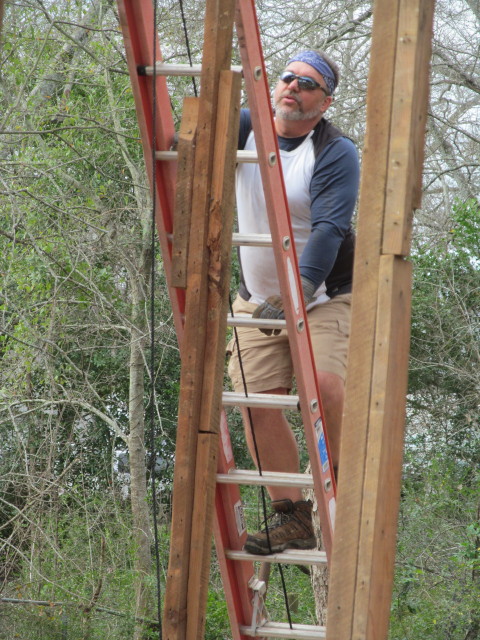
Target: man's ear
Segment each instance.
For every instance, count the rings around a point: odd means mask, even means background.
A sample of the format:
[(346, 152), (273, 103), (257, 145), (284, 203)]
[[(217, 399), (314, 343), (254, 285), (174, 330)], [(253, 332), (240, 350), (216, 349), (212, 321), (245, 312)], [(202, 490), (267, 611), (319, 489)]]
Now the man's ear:
[(333, 96), (329, 95), (330, 96), (326, 96), (322, 104), (321, 109), (321, 110), (323, 113), (327, 111), (327, 110), (331, 105), (333, 101)]

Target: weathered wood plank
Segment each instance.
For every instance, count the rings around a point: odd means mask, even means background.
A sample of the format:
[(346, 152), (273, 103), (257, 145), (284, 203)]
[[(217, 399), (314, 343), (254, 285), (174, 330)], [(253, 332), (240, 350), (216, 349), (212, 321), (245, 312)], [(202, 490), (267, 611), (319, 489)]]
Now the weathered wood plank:
[(403, 451), (405, 407), (410, 331), (411, 264), (400, 257), (382, 255), (379, 266), (379, 289), (370, 403), (368, 436), (366, 454), (356, 586), (353, 633), (351, 638), (387, 638), (394, 567), (398, 511), (400, 493)]
[(205, 351), (202, 399), (200, 412), (191, 542), (188, 592), (187, 639), (194, 640), (203, 637), (212, 541), (220, 419), (222, 407), (222, 393), (224, 369), (228, 298), (230, 279), (236, 157), (239, 124), (241, 76), (233, 72), (223, 71), (220, 78), (219, 102), (217, 112), (213, 171), (207, 245), (209, 252), (207, 319), (204, 339), (209, 348)]
[(189, 579), (188, 587), (186, 640), (199, 640), (204, 637), (207, 598), (213, 527), (213, 515), (217, 458), (219, 443), (219, 433), (198, 433), (195, 485), (195, 505), (192, 521), (192, 530), (190, 556), (190, 561), (188, 569)]
[(205, 14), (204, 43), (193, 182), (191, 231), (189, 243), (184, 335), (182, 347), (182, 361), (176, 453), (174, 476), (170, 558), (166, 586), (163, 631), (167, 640), (185, 640), (187, 623), (187, 599), (189, 575), (191, 536), (195, 483), (197, 444), (201, 409), (206, 343), (209, 251), (207, 245), (207, 239), (214, 157), (216, 119), (220, 78), (220, 72), (230, 68), (233, 28), (234, 0), (207, 0)]
[(419, 20), (426, 38), (431, 37), (432, 0), (377, 0), (374, 9), (374, 23), (367, 109), (367, 130), (363, 160), (352, 312), (352, 322), (337, 500), (337, 511), (332, 561), (327, 626), (327, 640), (383, 640), (387, 634), (391, 587), (393, 579), (396, 522), (401, 475), (403, 421), (408, 360), (410, 265), (399, 257), (383, 254), (387, 249), (403, 255), (409, 239), (412, 209), (416, 200), (412, 195), (417, 188), (422, 156), (417, 145), (422, 145), (426, 100), (422, 98), (422, 106), (413, 108), (414, 92), (426, 95), (426, 89), (417, 83), (427, 81), (428, 45), (418, 36), (412, 49), (401, 38), (412, 32), (412, 13)]
[(408, 255), (410, 250), (412, 223), (414, 209), (420, 206), (422, 173), (425, 138), (425, 126), (427, 114), (429, 66), (431, 51), (434, 1), (404, 0), (400, 6), (392, 116), (389, 161), (389, 174), (386, 195), (383, 254)]
[(198, 98), (192, 97), (184, 98), (182, 117), (177, 146), (177, 176), (173, 222), (172, 265), (171, 270), (172, 276), (172, 286), (180, 288), (186, 288), (187, 280), (188, 250), (190, 234), (192, 203), (193, 174), (195, 158), (195, 143), (198, 115)]
[(395, 44), (398, 22), (398, 0), (394, 2), (379, 0), (375, 3), (367, 108), (367, 128), (363, 153), (352, 305), (352, 315), (344, 417), (343, 421), (334, 538), (330, 577), (327, 623), (327, 640), (350, 639), (355, 598), (356, 570), (358, 561), (362, 498), (370, 400), (378, 289), (378, 272), (383, 229), (383, 217), (388, 166), (388, 158), (395, 58)]
[(238, 138), (240, 107), (241, 75), (231, 72), (222, 72), (220, 80), (219, 106), (217, 116), (216, 140), (211, 202), (207, 243), (209, 254), (207, 316), (206, 342), (208, 346), (204, 363), (205, 373), (202, 394), (202, 411), (200, 421), (200, 430), (217, 432), (219, 428), (222, 403), (222, 387), (224, 371), (228, 302), (230, 283), (233, 221), (234, 223), (236, 151)]

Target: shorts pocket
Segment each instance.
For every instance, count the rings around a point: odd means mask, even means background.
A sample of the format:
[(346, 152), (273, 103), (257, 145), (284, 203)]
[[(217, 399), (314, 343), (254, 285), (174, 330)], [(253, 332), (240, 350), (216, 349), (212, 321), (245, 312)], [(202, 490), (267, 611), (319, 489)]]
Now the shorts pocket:
[(346, 338), (349, 338), (350, 334), (350, 321), (344, 318), (338, 318), (337, 321), (338, 330), (339, 334)]

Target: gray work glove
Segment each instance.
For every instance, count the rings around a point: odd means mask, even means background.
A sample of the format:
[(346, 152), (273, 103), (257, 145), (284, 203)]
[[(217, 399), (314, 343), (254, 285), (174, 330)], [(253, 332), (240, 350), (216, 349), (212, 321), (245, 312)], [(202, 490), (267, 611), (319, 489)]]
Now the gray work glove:
[[(268, 320), (284, 319), (283, 303), (280, 296), (274, 295), (266, 299), (265, 302), (258, 306), (252, 314), (252, 318), (270, 319)], [(313, 299), (316, 288), (315, 284), (305, 277), (301, 276), (302, 287), (305, 306), (307, 306)], [(279, 329), (268, 329), (260, 328), (260, 331), (269, 336), (272, 335), (277, 335), (282, 331)]]

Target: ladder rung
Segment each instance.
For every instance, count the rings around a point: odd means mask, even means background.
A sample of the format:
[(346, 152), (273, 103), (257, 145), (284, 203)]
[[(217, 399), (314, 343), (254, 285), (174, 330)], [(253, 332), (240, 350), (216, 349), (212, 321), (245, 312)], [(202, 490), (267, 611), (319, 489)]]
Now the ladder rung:
[(286, 320), (272, 320), (256, 318), (253, 318), (249, 316), (231, 316), (230, 313), (227, 317), (227, 326), (234, 327), (251, 327), (255, 328), (278, 329), (286, 329)]
[(300, 564), (312, 566), (327, 565), (327, 559), (325, 551), (313, 550), (295, 550), (291, 549), (280, 553), (275, 553), (267, 555), (262, 555), (252, 554), (246, 551), (234, 550), (226, 550), (226, 557), (232, 560), (288, 564)]
[(269, 637), (276, 638), (292, 638), (300, 640), (308, 639), (317, 640), (327, 637), (325, 627), (311, 625), (293, 624), (292, 629), (288, 623), (267, 622), (254, 630), (248, 626), (240, 626), (240, 631), (244, 636), (265, 638)]
[(234, 233), (232, 238), (232, 242), (234, 246), (249, 246), (268, 247), (272, 247), (272, 239), (270, 234), (246, 234)]
[(244, 406), (270, 408), (287, 409), (298, 409), (299, 397), (292, 395), (283, 395), (256, 393), (252, 393), (247, 396), (245, 394), (225, 391), (222, 395), (223, 406)]
[[(256, 152), (240, 150), (238, 150), (236, 159), (238, 163), (253, 163), (258, 162), (258, 156)], [(174, 150), (160, 150), (155, 152), (155, 156), (158, 161), (176, 161), (178, 158), (178, 152)]]
[(223, 474), (217, 474), (217, 482), (224, 484), (239, 484), (253, 486), (282, 486), (304, 488), (313, 488), (313, 476), (310, 474), (263, 471), (261, 475), (255, 470), (244, 470), (232, 469), (229, 473)]
[(256, 151), (244, 150), (238, 150), (237, 153), (237, 162), (250, 163), (254, 163), (258, 162), (258, 154)]
[[(247, 246), (268, 247), (272, 246), (271, 234), (246, 234), (232, 233), (232, 246)], [(167, 233), (166, 236), (168, 241), (171, 242), (173, 241), (173, 233)]]
[[(157, 62), (155, 65), (155, 74), (161, 76), (200, 76), (202, 71), (201, 64), (190, 65), (188, 64), (172, 64), (161, 62)], [(142, 75), (152, 76), (154, 69), (153, 65), (142, 67)], [(242, 71), (242, 67), (237, 65), (232, 65), (231, 70), (241, 74)]]

